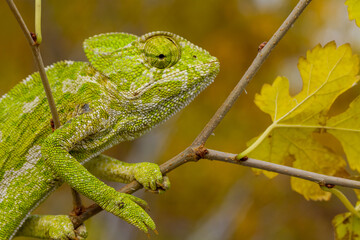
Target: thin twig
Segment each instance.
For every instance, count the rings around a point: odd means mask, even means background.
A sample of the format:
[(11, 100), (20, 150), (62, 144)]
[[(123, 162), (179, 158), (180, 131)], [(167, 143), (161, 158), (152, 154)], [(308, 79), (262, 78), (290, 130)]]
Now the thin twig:
[[(293, 10), (280, 27), (274, 34), (269, 41), (256, 57), (246, 72), (237, 85), (230, 94), (229, 96), (200, 133), (193, 142), (191, 146), (187, 148), (182, 152), (160, 166), (162, 173), (165, 174), (171, 171), (189, 161), (196, 161), (202, 158), (196, 154), (199, 148), (204, 144), (218, 124), (219, 124), (226, 114), (230, 109), (250, 81), (256, 73), (262, 64), (276, 45), (282, 38), (311, 1), (312, 0), (300, 0)], [(94, 204), (89, 207), (79, 216), (72, 217), (72, 221), (75, 227), (79, 226), (86, 220), (103, 210), (98, 205)], [(119, 192), (129, 193), (130, 194), (142, 188), (142, 187), (137, 181), (133, 181), (119, 190)]]
[(360, 189), (360, 181), (358, 181), (337, 177), (325, 175), (299, 169), (282, 165), (250, 158), (244, 161), (236, 159), (236, 154), (222, 152), (208, 149), (208, 152), (205, 157), (206, 159), (213, 160), (221, 161), (229, 163), (238, 164), (244, 166), (260, 169), (278, 173), (299, 178), (307, 180), (312, 181), (321, 185), (333, 185), (347, 187), (351, 188)]
[(73, 201), (73, 207), (72, 214), (76, 216), (80, 215), (84, 210), (85, 207), (83, 206), (82, 201), (80, 195), (75, 189), (71, 188), (71, 192)]
[(263, 63), (267, 58), (271, 52), (287, 32), (303, 11), (312, 0), (300, 0), (290, 14), (274, 34), (270, 39), (266, 45), (261, 50), (255, 58), (252, 63), (236, 86), (227, 98), (222, 105), (216, 112), (201, 132), (196, 138), (192, 144), (195, 147), (200, 145), (204, 145), (206, 141), (234, 104), (238, 98), (255, 75), (260, 68)]
[(9, 6), (20, 26), (30, 46), (32, 51), (35, 58), (35, 62), (38, 70), (40, 74), (41, 79), (44, 86), (45, 91), (48, 101), (52, 116), (54, 122), (55, 128), (59, 128), (60, 127), (60, 123), (54, 99), (52, 95), (51, 89), (46, 74), (44, 66), (40, 52), (39, 45), (32, 39), (30, 31), (29, 31), (16, 6), (13, 1), (14, 0), (7, 0), (7, 2)]
[[(40, 33), (38, 41), (36, 41), (32, 38), (31, 34), (26, 25), (24, 21), (13, 0), (7, 0), (9, 7), (13, 13), (21, 28), (30, 46), (35, 59), (35, 62), (40, 75), (42, 81), (50, 109), (55, 130), (61, 126), (54, 99), (52, 93), (48, 79), (46, 73), (40, 51), (39, 44), (42, 41), (40, 25), (41, 21), (41, 15), (39, 11), (41, 11), (41, 1), (37, 0), (36, 5), (36, 30), (38, 34)], [(78, 212), (78, 209), (82, 209), (83, 207), (79, 193), (72, 189), (73, 200), (74, 206), (74, 213)]]

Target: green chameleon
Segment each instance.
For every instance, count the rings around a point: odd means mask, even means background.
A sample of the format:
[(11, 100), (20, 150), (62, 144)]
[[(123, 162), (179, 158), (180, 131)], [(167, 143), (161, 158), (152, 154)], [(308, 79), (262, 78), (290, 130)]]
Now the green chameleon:
[(105, 150), (120, 142), (135, 139), (167, 119), (185, 106), (206, 87), (211, 83), (219, 71), (219, 61), (206, 51), (175, 34), (160, 31), (146, 34), (140, 37), (123, 33), (111, 33), (98, 35), (85, 40), (84, 49), (90, 63), (67, 61), (59, 62), (46, 68), (62, 126), (54, 131), (51, 126), (51, 116), (39, 74), (32, 74), (6, 94), (0, 98), (0, 240), (6, 240), (18, 236), (30, 236), (40, 238), (65, 239), (86, 239), (86, 230), (83, 226), (75, 230), (68, 215), (30, 215), (31, 211), (35, 208), (53, 191), (65, 182), (77, 191), (94, 201), (104, 209), (146, 232), (150, 229), (155, 230), (155, 224), (141, 206), (147, 205), (144, 201), (131, 195), (119, 192), (103, 183), (95, 175), (107, 180), (127, 183), (135, 179), (147, 189), (154, 190), (164, 181), (158, 165), (151, 163), (141, 163), (129, 164), (101, 154)]

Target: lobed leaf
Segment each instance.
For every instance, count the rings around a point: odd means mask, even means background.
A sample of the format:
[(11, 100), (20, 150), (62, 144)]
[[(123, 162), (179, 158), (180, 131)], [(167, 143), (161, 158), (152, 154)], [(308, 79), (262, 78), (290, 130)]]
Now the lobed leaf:
[[(323, 47), (319, 45), (312, 50), (307, 52), (306, 58), (300, 58), (298, 65), (303, 84), (301, 92), (292, 98), (289, 93), (289, 81), (284, 77), (277, 77), (272, 85), (264, 84), (260, 94), (255, 95), (255, 103), (261, 110), (269, 114), (273, 122), (263, 134), (248, 143), (249, 148), (242, 153), (251, 157), (279, 164), (291, 165), (297, 168), (328, 175), (336, 175), (344, 169), (346, 163), (342, 156), (337, 155), (330, 149), (324, 146), (313, 137), (314, 132), (329, 132), (340, 140), (349, 159), (350, 167), (360, 171), (360, 163), (356, 163), (356, 158), (360, 158), (360, 151), (356, 150), (356, 145), (360, 146), (360, 121), (356, 121), (360, 114), (360, 100), (355, 99), (347, 111), (330, 119), (327, 115), (329, 109), (338, 96), (353, 86), (358, 80), (359, 63), (358, 56), (353, 54), (348, 43), (337, 48), (333, 41)], [(291, 179), (292, 188), (303, 195), (306, 199), (319, 200), (327, 200), (331, 195), (321, 190), (317, 184), (298, 179)], [(277, 174), (264, 172), (267, 176), (272, 177)]]
[(351, 20), (355, 20), (358, 27), (359, 26), (360, 28), (360, 0), (348, 0), (344, 3), (348, 6), (349, 19)]
[(328, 120), (327, 125), (332, 128), (329, 128), (328, 132), (335, 136), (341, 143), (344, 150), (346, 154), (348, 163), (351, 168), (360, 172), (360, 163), (359, 159), (360, 155), (360, 95), (349, 105), (349, 108), (343, 113), (333, 117)]
[(335, 239), (338, 240), (360, 240), (360, 218), (349, 212), (345, 212), (347, 213), (339, 214), (334, 217), (333, 221), (332, 222), (333, 226), (335, 229)]

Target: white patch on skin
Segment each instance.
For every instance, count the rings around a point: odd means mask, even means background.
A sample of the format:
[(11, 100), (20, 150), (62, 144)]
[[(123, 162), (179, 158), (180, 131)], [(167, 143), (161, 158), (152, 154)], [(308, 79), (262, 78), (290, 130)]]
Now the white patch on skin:
[(39, 103), (40, 102), (40, 98), (38, 97), (37, 96), (34, 100), (28, 103), (25, 103), (23, 106), (23, 113), (31, 113)]
[(8, 94), (5, 94), (0, 97), (0, 102), (8, 96)]
[(124, 56), (124, 59), (128, 59), (131, 60), (135, 58), (135, 56)]
[(35, 165), (39, 159), (40, 159), (42, 155), (41, 154), (41, 147), (40, 145), (36, 145), (29, 149), (27, 156), (26, 154), (26, 157), (27, 161), (24, 165), (23, 167), (30, 164)]
[[(69, 66), (73, 65), (74, 63), (74, 61), (70, 60), (66, 60), (65, 63)], [(49, 66), (51, 67), (54, 65)]]
[(13, 170), (8, 170), (10, 171), (6, 171), (3, 177), (3, 179), (0, 183), (0, 203), (4, 200), (5, 196), (7, 193), (7, 189), (11, 183), (13, 179), (14, 178), (10, 178), (15, 175)]
[(39, 145), (34, 145), (33, 147), (29, 149), (28, 153), (25, 156), (27, 160), (19, 170), (10, 170), (6, 171), (3, 177), (3, 179), (0, 183), (0, 203), (3, 201), (7, 193), (7, 189), (15, 180), (17, 177), (22, 176), (27, 172), (25, 171), (31, 171), (39, 160), (40, 160), (42, 156), (41, 153), (41, 146)]
[(70, 79), (66, 79), (63, 83), (62, 90), (65, 94), (65, 92), (69, 92), (75, 94), (76, 94), (83, 84), (90, 82), (96, 83), (96, 79), (98, 78), (98, 73), (91, 77), (89, 76), (79, 76), (76, 80)]
[(188, 71), (184, 71), (183, 73), (182, 80), (183, 83), (181, 87), (182, 90), (186, 90), (187, 89), (188, 81)]
[(140, 58), (136, 59), (136, 61), (138, 61), (140, 63), (144, 63), (144, 59)]
[(23, 83), (26, 84), (33, 79), (32, 76), (33, 75), (29, 75), (26, 79), (23, 80)]

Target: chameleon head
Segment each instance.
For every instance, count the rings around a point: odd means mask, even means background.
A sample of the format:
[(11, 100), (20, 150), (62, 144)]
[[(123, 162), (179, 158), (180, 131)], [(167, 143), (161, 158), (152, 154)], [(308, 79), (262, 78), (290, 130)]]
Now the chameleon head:
[(140, 37), (132, 35), (120, 33), (105, 34), (96, 36), (85, 41), (84, 45), (87, 56), (94, 67), (108, 78), (116, 88), (124, 108), (133, 113), (137, 112), (149, 116), (159, 116), (158, 120), (162, 120), (183, 107), (212, 82), (219, 71), (219, 61), (205, 50), (174, 34), (167, 32), (158, 31), (146, 34)]

